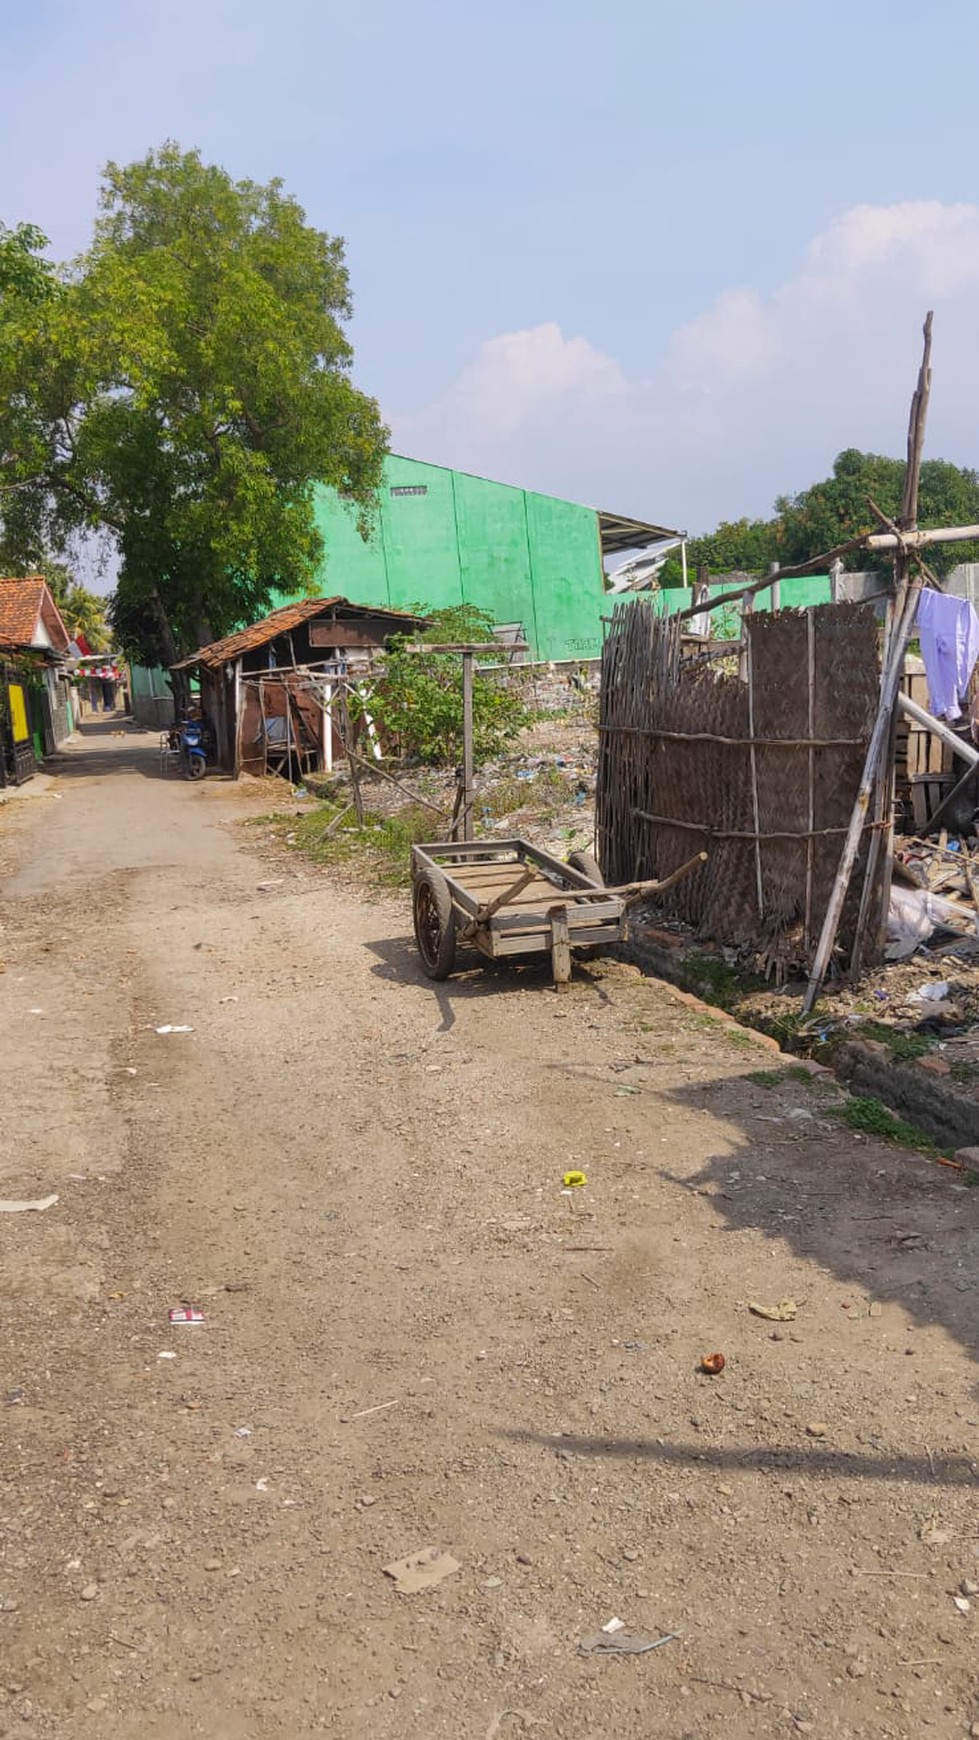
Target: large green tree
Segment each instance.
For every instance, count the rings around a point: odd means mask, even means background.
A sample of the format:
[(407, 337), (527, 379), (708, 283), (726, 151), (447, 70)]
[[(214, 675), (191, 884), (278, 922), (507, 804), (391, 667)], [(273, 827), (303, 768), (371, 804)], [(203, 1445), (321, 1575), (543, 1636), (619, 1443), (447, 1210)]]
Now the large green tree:
[[(786, 567), (807, 561), (868, 531), (879, 528), (870, 507), (871, 497), (884, 513), (895, 519), (900, 512), (905, 466), (904, 460), (848, 449), (836, 456), (831, 476), (795, 495), (778, 497), (771, 520), (721, 522), (713, 532), (689, 540), (687, 550), (688, 573), (692, 576), (702, 564), (714, 575), (735, 571), (763, 575), (774, 561)], [(979, 473), (943, 460), (926, 460), (921, 466), (918, 523), (922, 528), (979, 523)], [(979, 544), (966, 542), (933, 547), (927, 560), (943, 575), (958, 563), (979, 561)], [(850, 569), (877, 566), (887, 558), (856, 550), (844, 559)], [(664, 586), (681, 584), (680, 562), (671, 557), (660, 580)]]
[(386, 436), (376, 404), (351, 384), (352, 350), (344, 328), (352, 309), (342, 242), (313, 228), (280, 183), (236, 182), (223, 170), (169, 143), (132, 166), (107, 166), (92, 248), (57, 278), (57, 293), (32, 301), (21, 295), (9, 321), (11, 363), (0, 363), (0, 454), (11, 455), (0, 504), (7, 541), (61, 548), (80, 534), (107, 529), (118, 547), (118, 585), (110, 613), (118, 642), (131, 656), (167, 662), (269, 608), (275, 590), (302, 591), (313, 579), (323, 549), (312, 512), (315, 483), (328, 482), (359, 506), (366, 525), (379, 484)]
[(48, 557), (37, 569), (44, 577), (70, 635), (75, 639), (82, 634), (94, 653), (109, 648), (111, 637), (106, 619), (106, 600), (93, 593), (80, 582), (66, 563)]
[[(900, 513), (905, 469), (905, 461), (848, 448), (835, 459), (832, 476), (793, 497), (783, 497), (775, 502), (775, 524), (779, 553), (775, 558), (787, 565), (805, 561), (868, 530), (878, 528), (868, 501), (871, 497), (891, 519)], [(922, 462), (920, 478), (918, 523), (922, 528), (979, 523), (979, 477), (976, 472), (936, 458)], [(974, 544), (935, 546), (927, 559), (942, 574), (960, 562), (976, 560)], [(874, 566), (876, 559), (858, 550), (844, 559), (849, 568)]]
[(43, 531), (47, 510), (34, 478), (41, 455), (38, 444), (38, 426), (43, 417), (39, 403), (38, 360), (43, 353), (45, 332), (54, 318), (61, 288), (55, 268), (44, 256), (48, 240), (36, 226), (21, 223), (12, 229), (0, 222), (0, 571), (12, 574), (38, 570), (48, 545)]

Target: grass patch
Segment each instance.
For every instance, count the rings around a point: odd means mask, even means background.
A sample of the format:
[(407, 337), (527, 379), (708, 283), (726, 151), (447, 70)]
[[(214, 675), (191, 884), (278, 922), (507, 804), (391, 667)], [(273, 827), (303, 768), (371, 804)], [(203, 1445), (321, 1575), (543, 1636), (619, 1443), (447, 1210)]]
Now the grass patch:
[(961, 1059), (950, 1061), (950, 1079), (962, 1085), (973, 1085), (979, 1077), (979, 1067), (973, 1062)]
[(343, 806), (321, 805), (291, 825), (289, 847), (320, 864), (357, 864), (378, 884), (389, 887), (404, 887), (410, 884), (410, 847), (438, 832), (438, 817), (421, 805), (409, 805), (389, 816), (366, 812), (363, 827), (357, 825), (353, 811), (344, 817)]
[(681, 977), (684, 989), (725, 1010), (729, 1009), (745, 988), (734, 970), (721, 957), (705, 953), (691, 952), (683, 958)]
[(813, 1080), (808, 1071), (798, 1066), (790, 1066), (783, 1069), (762, 1070), (750, 1072), (744, 1079), (756, 1085), (769, 1089), (792, 1082), (799, 1082), (811, 1087)]
[(910, 1123), (893, 1115), (876, 1098), (869, 1096), (853, 1096), (835, 1114), (852, 1129), (862, 1134), (873, 1136), (880, 1140), (908, 1147), (926, 1153), (936, 1153), (935, 1145)]
[(857, 1037), (861, 1039), (868, 1039), (885, 1044), (891, 1051), (897, 1061), (913, 1061), (933, 1050), (935, 1043), (934, 1039), (922, 1034), (897, 1030), (881, 1023), (867, 1022), (860, 1027)]
[(525, 779), (513, 775), (502, 778), (477, 795), (477, 801), (484, 817), (500, 820), (528, 806), (537, 808), (545, 798), (567, 802), (574, 790), (569, 772), (553, 766), (542, 766)]

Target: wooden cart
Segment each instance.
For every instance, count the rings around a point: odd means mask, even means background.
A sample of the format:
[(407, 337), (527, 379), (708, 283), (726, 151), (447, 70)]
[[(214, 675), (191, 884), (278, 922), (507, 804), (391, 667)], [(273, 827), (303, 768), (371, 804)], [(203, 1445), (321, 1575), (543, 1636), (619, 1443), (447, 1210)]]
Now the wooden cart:
[(606, 888), (595, 860), (587, 853), (573, 853), (565, 864), (520, 838), (497, 841), (465, 841), (422, 844), (412, 846), (413, 926), (423, 969), (430, 978), (444, 981), (454, 969), (458, 942), (468, 943), (490, 959), (550, 952), (555, 985), (570, 981), (572, 946), (605, 946), (620, 940), (626, 908), (631, 901), (665, 889), (706, 859), (700, 853), (663, 882), (634, 883), (618, 888)]

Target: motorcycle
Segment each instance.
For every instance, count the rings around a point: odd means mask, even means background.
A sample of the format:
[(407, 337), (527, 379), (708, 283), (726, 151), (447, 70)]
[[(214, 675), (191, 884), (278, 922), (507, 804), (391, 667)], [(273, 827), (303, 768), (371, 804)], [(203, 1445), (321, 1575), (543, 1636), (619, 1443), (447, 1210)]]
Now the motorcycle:
[(181, 769), (185, 778), (193, 781), (201, 779), (206, 774), (209, 749), (209, 734), (203, 720), (196, 718), (186, 718), (180, 722), (175, 734), (180, 757)]

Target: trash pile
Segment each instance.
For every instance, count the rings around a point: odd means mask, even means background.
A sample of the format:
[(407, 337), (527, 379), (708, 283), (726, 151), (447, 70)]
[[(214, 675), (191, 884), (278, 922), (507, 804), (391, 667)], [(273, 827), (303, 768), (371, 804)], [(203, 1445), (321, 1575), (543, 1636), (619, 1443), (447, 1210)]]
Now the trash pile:
[(886, 958), (891, 961), (906, 959), (938, 935), (946, 937), (942, 953), (979, 953), (979, 847), (965, 839), (949, 839), (943, 831), (937, 841), (908, 837), (896, 842), (888, 916)]

